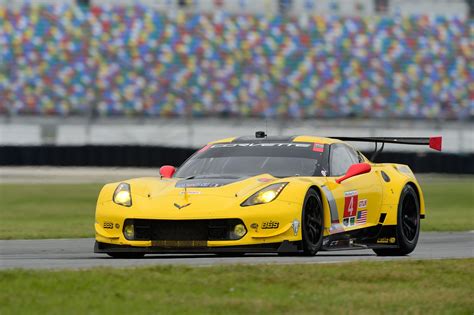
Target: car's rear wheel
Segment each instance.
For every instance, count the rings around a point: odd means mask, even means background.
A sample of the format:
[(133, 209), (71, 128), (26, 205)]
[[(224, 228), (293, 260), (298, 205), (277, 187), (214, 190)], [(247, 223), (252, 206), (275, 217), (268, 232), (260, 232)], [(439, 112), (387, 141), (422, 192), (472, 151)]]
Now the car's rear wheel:
[(141, 253), (107, 253), (107, 255), (113, 258), (126, 259), (136, 259), (144, 257), (145, 254)]
[(420, 229), (420, 207), (417, 193), (412, 186), (406, 185), (402, 191), (399, 202), (396, 233), (399, 247), (398, 248), (374, 249), (374, 251), (377, 255), (384, 256), (403, 256), (412, 252), (415, 248), (418, 241)]
[(303, 206), (302, 217), (302, 238), (303, 254), (307, 256), (314, 256), (321, 247), (323, 239), (323, 233), (324, 219), (323, 206), (319, 194), (311, 188), (306, 194)]

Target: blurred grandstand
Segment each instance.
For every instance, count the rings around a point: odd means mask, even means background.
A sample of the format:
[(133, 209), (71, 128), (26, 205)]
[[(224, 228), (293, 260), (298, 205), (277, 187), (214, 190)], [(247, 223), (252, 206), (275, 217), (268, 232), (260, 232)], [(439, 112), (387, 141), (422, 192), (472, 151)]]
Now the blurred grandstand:
[(474, 26), (472, 1), (450, 0), (206, 0), (78, 0), (18, 0), (14, 1), (0, 0), (0, 114), (3, 118), (0, 127), (0, 144), (149, 144), (197, 146), (215, 137), (252, 132), (266, 123), (258, 119), (269, 119), (271, 128), (277, 133), (313, 132), (316, 124), (319, 134), (400, 135), (442, 133), (449, 138), (452, 152), (474, 152), (472, 125), (474, 114)]

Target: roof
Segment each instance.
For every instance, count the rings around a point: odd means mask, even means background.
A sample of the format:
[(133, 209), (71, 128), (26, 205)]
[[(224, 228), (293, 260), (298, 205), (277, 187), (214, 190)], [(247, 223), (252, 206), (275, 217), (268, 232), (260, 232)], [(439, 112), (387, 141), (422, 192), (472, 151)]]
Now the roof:
[(284, 142), (282, 143), (289, 142), (308, 142), (326, 144), (338, 143), (343, 141), (336, 139), (316, 136), (304, 135), (299, 135), (297, 136), (268, 136), (264, 138), (257, 138), (254, 136), (232, 137), (210, 142), (209, 144), (222, 143), (233, 143), (254, 142)]

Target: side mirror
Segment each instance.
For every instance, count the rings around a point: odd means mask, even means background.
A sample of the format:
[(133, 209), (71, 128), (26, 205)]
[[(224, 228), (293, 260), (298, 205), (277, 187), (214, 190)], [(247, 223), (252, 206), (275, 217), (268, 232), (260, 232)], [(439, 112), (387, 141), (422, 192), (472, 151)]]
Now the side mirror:
[(159, 171), (161, 176), (165, 178), (171, 178), (174, 174), (176, 172), (176, 168), (173, 166), (167, 165), (163, 165), (165, 166), (160, 167)]
[(359, 164), (355, 164), (351, 165), (345, 175), (337, 179), (336, 178), (336, 183), (340, 184), (343, 181), (352, 177), (363, 174), (368, 173), (371, 171), (371, 165), (367, 163), (357, 163)]

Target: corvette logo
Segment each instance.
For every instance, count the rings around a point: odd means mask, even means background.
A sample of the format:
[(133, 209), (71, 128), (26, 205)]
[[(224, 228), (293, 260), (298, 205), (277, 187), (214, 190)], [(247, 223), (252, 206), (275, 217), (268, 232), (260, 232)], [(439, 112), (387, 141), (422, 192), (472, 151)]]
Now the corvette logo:
[(181, 209), (190, 205), (192, 203), (183, 204), (185, 205), (180, 205), (176, 203), (174, 203), (174, 206), (179, 209)]

